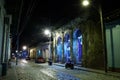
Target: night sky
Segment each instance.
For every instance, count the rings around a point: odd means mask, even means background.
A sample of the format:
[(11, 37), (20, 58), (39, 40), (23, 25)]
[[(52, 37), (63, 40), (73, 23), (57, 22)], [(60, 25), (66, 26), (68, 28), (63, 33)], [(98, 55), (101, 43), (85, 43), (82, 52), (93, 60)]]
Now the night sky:
[[(45, 35), (43, 34), (43, 30), (47, 28), (48, 27), (58, 25), (63, 25), (70, 22), (71, 20), (76, 18), (79, 17), (84, 16), (84, 9), (81, 4), (81, 0), (23, 0), (22, 10), (20, 20), (19, 30), (20, 38), (20, 44), (27, 44), (32, 43), (34, 44), (38, 42), (42, 42), (47, 41), (47, 39)], [(7, 9), (8, 14), (12, 14), (13, 16), (13, 23), (11, 29), (11, 33), (14, 35), (13, 38), (14, 43), (16, 41), (16, 37), (17, 31), (18, 21), (20, 9), (20, 7), (22, 0), (4, 0), (6, 1), (6, 5), (5, 6)], [(103, 14), (103, 15), (108, 13), (118, 8), (119, 4), (118, 0), (102, 0)], [(95, 3), (99, 0), (92, 0), (93, 4), (97, 4)]]

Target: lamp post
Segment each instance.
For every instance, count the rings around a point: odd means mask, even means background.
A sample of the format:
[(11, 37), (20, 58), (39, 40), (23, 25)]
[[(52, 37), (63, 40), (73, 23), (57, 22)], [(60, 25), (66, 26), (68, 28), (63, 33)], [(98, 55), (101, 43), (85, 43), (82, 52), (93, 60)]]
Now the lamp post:
[(16, 65), (18, 65), (18, 60), (19, 48), (19, 34), (17, 37), (17, 45), (16, 56)]
[(16, 66), (18, 63), (18, 50), (16, 50)]
[[(102, 35), (103, 49), (104, 59), (104, 63), (105, 69), (104, 67), (106, 73), (107, 71), (107, 55), (106, 46), (105, 33), (105, 29), (103, 25), (103, 21), (102, 10), (101, 3), (99, 3), (98, 8), (98, 10), (97, 10), (99, 14), (100, 18), (101, 29), (102, 31)], [(90, 2), (87, 0), (83, 0), (82, 5), (84, 6), (88, 6)]]
[(52, 34), (50, 30), (46, 29), (44, 32), (45, 34), (49, 36), (50, 40), (49, 38), (49, 58), (51, 59), (52, 58), (51, 51), (51, 34)]

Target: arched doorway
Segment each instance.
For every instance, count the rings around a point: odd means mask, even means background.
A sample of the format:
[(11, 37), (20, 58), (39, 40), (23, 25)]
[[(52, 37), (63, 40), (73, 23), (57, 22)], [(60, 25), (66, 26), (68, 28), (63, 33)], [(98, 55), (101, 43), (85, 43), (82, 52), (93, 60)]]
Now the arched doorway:
[(56, 61), (58, 62), (62, 62), (62, 38), (60, 37), (58, 37), (57, 44), (57, 53), (56, 57), (57, 57)]
[(64, 60), (65, 62), (69, 60), (68, 59), (70, 58), (70, 35), (67, 33), (66, 32), (64, 39)]
[(82, 34), (80, 30), (78, 29), (76, 29), (73, 34), (73, 50), (74, 60), (76, 64), (81, 64), (82, 58)]
[(28, 56), (28, 51), (27, 50), (23, 50), (21, 56), (21, 58), (26, 59)]

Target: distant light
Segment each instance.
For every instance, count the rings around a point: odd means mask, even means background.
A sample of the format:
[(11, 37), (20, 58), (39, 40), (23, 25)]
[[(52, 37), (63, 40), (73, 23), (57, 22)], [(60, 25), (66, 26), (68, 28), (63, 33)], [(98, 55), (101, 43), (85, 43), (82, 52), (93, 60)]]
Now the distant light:
[(14, 53), (11, 54), (14, 55)]
[(19, 50), (16, 50), (16, 54), (18, 51)]
[(39, 49), (39, 53), (40, 55), (40, 51)]
[(26, 50), (27, 48), (27, 46), (23, 46), (23, 50)]
[(88, 6), (89, 5), (89, 1), (87, 0), (85, 0), (82, 2), (83, 6)]
[(44, 34), (45, 33), (47, 35), (51, 34), (50, 33), (50, 31), (49, 30), (45, 30)]

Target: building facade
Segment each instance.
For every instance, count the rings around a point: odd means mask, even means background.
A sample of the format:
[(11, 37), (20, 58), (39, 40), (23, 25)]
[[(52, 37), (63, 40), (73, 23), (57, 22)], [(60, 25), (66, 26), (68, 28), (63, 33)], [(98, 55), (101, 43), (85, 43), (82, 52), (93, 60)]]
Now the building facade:
[(4, 0), (0, 0), (0, 76), (5, 75), (6, 75), (7, 69), (7, 65), (10, 58), (11, 46), (10, 31), (11, 19), (11, 15), (7, 15), (4, 7)]
[(114, 71), (119, 71), (120, 73), (120, 61), (119, 63), (120, 59), (119, 57), (120, 55), (120, 48), (119, 50), (120, 46), (120, 36), (119, 38), (120, 30), (120, 19), (116, 20), (115, 20), (105, 24), (106, 28), (106, 38), (107, 52), (107, 57), (108, 65), (108, 69)]
[[(107, 71), (106, 70), (106, 69), (111, 71), (120, 71), (120, 62), (119, 64), (120, 57), (119, 59), (120, 53), (119, 47), (120, 47), (120, 40), (119, 36), (120, 32), (120, 20), (114, 19), (116, 20), (110, 21), (105, 23), (104, 28), (105, 26), (105, 39), (106, 43), (104, 44), (103, 45), (102, 32), (100, 22), (100, 20), (94, 19), (86, 19), (76, 18), (76, 19), (67, 24), (63, 26), (60, 26), (60, 28), (52, 31), (52, 34), (53, 40), (51, 40), (50, 44), (46, 44), (43, 46), (41, 46), (42, 56), (43, 54), (44, 58), (52, 58), (53, 62), (58, 63), (64, 63), (68, 61), (68, 59), (72, 59), (75, 64), (78, 65), (88, 68), (99, 69)], [(104, 52), (104, 47), (106, 48), (106, 52)], [(51, 49), (49, 49), (49, 45), (51, 45)], [(47, 46), (45, 49), (44, 46)], [(106, 55), (108, 56), (105, 56)]]
[[(87, 20), (83, 21), (78, 21), (77, 25), (71, 25), (73, 24), (63, 26), (59, 29), (55, 30), (53, 33), (53, 40), (51, 45), (52, 53), (51, 53), (53, 61), (59, 63), (65, 63), (70, 58), (73, 60), (76, 65), (82, 65), (80, 66), (96, 69), (100, 69), (104, 70), (105, 69), (105, 65), (107, 66), (107, 70), (114, 71), (115, 71), (119, 72), (120, 68), (119, 59), (119, 55), (120, 51), (119, 50), (120, 44), (119, 40), (120, 26), (120, 20), (115, 20), (111, 22), (107, 23), (104, 25), (105, 29), (106, 41), (105, 47), (107, 48), (106, 55), (107, 53), (107, 58), (105, 56), (104, 51), (103, 53), (103, 49), (102, 34), (100, 24), (91, 20)], [(105, 60), (107, 59), (107, 63), (105, 64)]]

